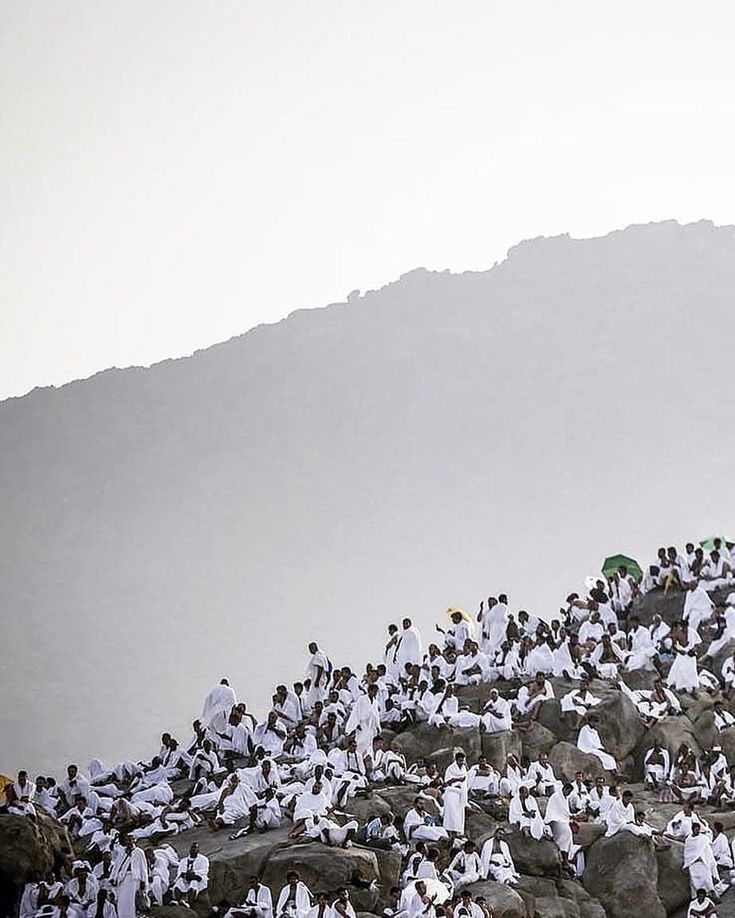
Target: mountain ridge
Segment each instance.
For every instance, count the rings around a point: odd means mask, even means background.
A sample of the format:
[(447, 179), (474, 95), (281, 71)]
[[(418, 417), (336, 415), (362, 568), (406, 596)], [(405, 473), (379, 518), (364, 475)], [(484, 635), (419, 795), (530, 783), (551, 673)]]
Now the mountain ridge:
[(520, 241), (509, 248), (504, 259), (497, 261), (491, 268), (457, 271), (450, 269), (433, 269), (420, 266), (410, 269), (381, 287), (366, 290), (356, 297), (317, 306), (297, 308), (276, 321), (259, 323), (243, 332), (229, 338), (195, 350), (190, 354), (166, 358), (148, 365), (134, 364), (124, 367), (110, 367), (101, 369), (90, 375), (60, 384), (36, 387), (23, 394), (0, 399), (0, 406), (21, 401), (33, 395), (50, 391), (55, 392), (70, 386), (92, 381), (104, 374), (117, 374), (162, 368), (174, 362), (191, 360), (236, 342), (264, 329), (277, 328), (299, 316), (342, 307), (356, 307), (370, 297), (407, 282), (415, 277), (483, 277), (504, 266), (512, 258), (531, 253), (538, 247), (555, 243), (568, 244), (597, 242), (659, 227), (686, 229), (693, 227), (706, 227), (716, 230), (735, 230), (735, 225), (728, 224), (716, 225), (712, 220), (702, 219), (683, 224), (673, 219), (631, 225), (596, 236), (584, 237), (573, 237), (568, 233), (531, 237)]

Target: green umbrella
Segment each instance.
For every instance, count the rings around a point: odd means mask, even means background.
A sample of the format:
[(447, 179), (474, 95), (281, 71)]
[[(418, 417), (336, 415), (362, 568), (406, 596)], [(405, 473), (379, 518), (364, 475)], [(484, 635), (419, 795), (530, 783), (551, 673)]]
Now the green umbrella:
[(723, 537), (711, 537), (704, 540), (699, 543), (702, 548), (706, 551), (712, 551), (714, 548), (714, 538), (721, 538), (722, 543), (726, 545), (728, 541)]
[(607, 577), (611, 576), (622, 565), (626, 567), (629, 575), (637, 580), (641, 579), (643, 572), (638, 562), (630, 557), (620, 554), (605, 558), (602, 568), (603, 575)]

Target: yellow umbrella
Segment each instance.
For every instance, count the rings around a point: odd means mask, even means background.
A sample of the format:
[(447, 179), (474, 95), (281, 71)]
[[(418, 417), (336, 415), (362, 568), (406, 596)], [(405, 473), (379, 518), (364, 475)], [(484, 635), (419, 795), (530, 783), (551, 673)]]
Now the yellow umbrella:
[(6, 785), (14, 783), (14, 779), (8, 777), (4, 775), (0, 774), (0, 798), (4, 799), (5, 797), (4, 788), (5, 790)]
[(455, 613), (459, 613), (464, 621), (468, 623), (471, 636), (474, 638), (475, 630), (475, 624), (469, 613), (464, 610), (454, 607), (449, 607), (446, 613), (450, 620)]

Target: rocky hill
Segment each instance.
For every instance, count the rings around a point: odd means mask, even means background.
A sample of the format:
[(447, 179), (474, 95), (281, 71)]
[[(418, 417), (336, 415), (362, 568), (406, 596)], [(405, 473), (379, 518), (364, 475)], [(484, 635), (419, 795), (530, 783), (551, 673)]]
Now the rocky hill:
[[(667, 847), (657, 851), (649, 840), (623, 832), (606, 839), (603, 825), (580, 821), (574, 840), (585, 851), (586, 865), (581, 881), (569, 879), (563, 872), (558, 847), (549, 839), (535, 840), (508, 826), (507, 837), (521, 880), (514, 889), (491, 881), (470, 886), (473, 895), (484, 895), (496, 918), (661, 918), (684, 915), (690, 898), (688, 874), (681, 869), (683, 844), (671, 839)], [(290, 823), (279, 829), (231, 841), (227, 831), (213, 833), (206, 825), (166, 839), (182, 857), (195, 840), (211, 862), (209, 890), (195, 905), (200, 918), (206, 918), (214, 905), (222, 909), (241, 900), (251, 874), (256, 874), (277, 893), (284, 884), (287, 871), (297, 869), (314, 893), (348, 887), (356, 909), (367, 918), (379, 915), (389, 903), (388, 891), (399, 882), (401, 854), (362, 846), (331, 849), (318, 842), (289, 840)], [(735, 714), (735, 698), (704, 691), (681, 697), (683, 715), (664, 718), (648, 730), (628, 697), (613, 683), (594, 679), (590, 688), (602, 700), (595, 710), (605, 748), (619, 763), (620, 783), (634, 792), (636, 810), (644, 810), (648, 824), (661, 831), (682, 804), (666, 802), (641, 783), (643, 757), (656, 741), (673, 756), (684, 742), (699, 756), (718, 742), (729, 762), (735, 762), (735, 728), (718, 733), (713, 724), (713, 705), (720, 699)], [(575, 732), (563, 716), (558, 699), (574, 685), (567, 679), (553, 678), (555, 700), (544, 702), (537, 720), (525, 728), (490, 734), (471, 729), (417, 725), (401, 732), (383, 731), (386, 746), (403, 752), (410, 764), (421, 758), (444, 769), (458, 747), (464, 750), (472, 763), (483, 754), (494, 767), (502, 769), (509, 754), (530, 756), (531, 761), (547, 751), (557, 777), (572, 780), (578, 770), (592, 778), (614, 779), (596, 757), (577, 750)], [(44, 816), (37, 828), (21, 817), (0, 815), (0, 883), (2, 914), (9, 914), (20, 886), (32, 869), (61, 864), (72, 848), (63, 828)], [(417, 792), (409, 786), (373, 785), (366, 797), (350, 799), (346, 807), (362, 824), (371, 816), (391, 811), (401, 823)], [(480, 845), (501, 825), (507, 825), (507, 800), (475, 803), (467, 815), (466, 835)], [(684, 598), (655, 593), (638, 600), (633, 611), (645, 620), (657, 612), (671, 618), (680, 615)], [(735, 835), (735, 811), (702, 805), (696, 811), (710, 822), (721, 821), (729, 838)], [(491, 684), (457, 688), (463, 702), (478, 712), (489, 696)], [(639, 671), (623, 675), (630, 688), (650, 687), (656, 673)], [(182, 918), (191, 911), (174, 905), (153, 910), (155, 918)], [(735, 915), (735, 889), (725, 892), (718, 913), (721, 917)], [(735, 641), (721, 649), (709, 668), (718, 673), (724, 658), (735, 650)], [(518, 686), (493, 683), (508, 695)], [(85, 844), (76, 844), (76, 856), (86, 855)], [(185, 780), (176, 790), (178, 795), (190, 786)]]
[[(4, 704), (0, 712), (0, 771), (60, 769), (69, 760), (147, 755), (165, 710), (170, 728), (181, 735), (205, 690), (225, 673), (256, 712), (264, 711), (269, 686), (298, 672), (307, 640), (316, 637), (338, 658), (356, 663), (355, 647), (380, 648), (380, 627), (408, 612), (426, 630), (447, 605), (470, 607), (494, 585), (543, 617), (608, 554), (621, 551), (640, 558), (662, 539), (678, 542), (728, 531), (735, 512), (731, 457), (735, 452), (735, 410), (727, 375), (735, 326), (735, 234), (731, 227), (666, 223), (631, 227), (598, 239), (549, 238), (524, 242), (493, 270), (473, 273), (415, 271), (380, 290), (320, 310), (304, 311), (183, 360), (119, 371), (0, 403), (0, 607), (6, 610)], [(113, 647), (116, 679), (108, 678)]]

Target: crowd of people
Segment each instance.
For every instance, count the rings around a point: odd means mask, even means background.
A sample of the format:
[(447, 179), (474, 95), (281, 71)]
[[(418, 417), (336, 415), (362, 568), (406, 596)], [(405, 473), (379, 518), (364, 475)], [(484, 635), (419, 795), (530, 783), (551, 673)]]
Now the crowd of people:
[[(258, 721), (224, 678), (208, 693), (190, 738), (183, 744), (164, 732), (158, 752), (147, 762), (90, 763), (87, 775), (71, 764), (63, 780), (20, 772), (6, 788), (4, 811), (36, 820), (40, 811), (60, 819), (83, 857), (62, 866), (57, 875), (37, 876), (26, 886), (19, 904), (19, 918), (134, 918), (152, 905), (171, 901), (192, 908), (209, 886), (209, 861), (194, 842), (181, 859), (166, 840), (200, 825), (236, 837), (287, 827), (289, 838), (348, 848), (354, 844), (400, 851), (403, 861), (401, 884), (388, 892), (392, 918), (435, 918), (436, 912), (458, 918), (491, 918), (492, 907), (465, 887), (486, 878), (514, 886), (519, 878), (505, 827), (479, 844), (466, 833), (466, 815), (490, 802), (507, 806), (509, 829), (531, 839), (551, 838), (559, 850), (559, 873), (577, 879), (585, 872), (584, 852), (574, 839), (579, 822), (599, 822), (606, 836), (628, 831), (658, 848), (676, 839), (684, 842), (683, 866), (691, 882), (690, 916), (715, 915), (718, 896), (726, 889), (735, 854), (720, 822), (710, 824), (696, 812), (697, 803), (735, 808), (735, 769), (717, 744), (700, 757), (684, 745), (673, 755), (658, 742), (646, 752), (641, 778), (651, 788), (682, 806), (662, 832), (648, 824), (600, 735), (594, 680), (612, 683), (632, 701), (645, 727), (682, 712), (682, 694), (712, 693), (716, 729), (731, 730), (735, 721), (727, 706), (735, 680), (735, 661), (731, 654), (716, 672), (713, 659), (735, 636), (735, 585), (727, 543), (718, 539), (712, 550), (661, 548), (639, 584), (624, 565), (569, 596), (558, 617), (548, 623), (522, 610), (513, 615), (506, 594), (487, 598), (474, 616), (452, 608), (427, 647), (411, 618), (390, 626), (381, 660), (358, 673), (349, 666), (335, 666), (315, 641), (309, 645), (305, 677), (291, 686), (277, 685), (267, 717)], [(532, 761), (511, 755), (499, 770), (481, 755), (471, 763), (459, 747), (444, 770), (423, 759), (408, 763), (398, 742), (386, 745), (382, 731), (399, 734), (423, 722), (435, 728), (477, 728), (480, 732), (527, 731), (548, 701), (555, 698), (554, 676), (568, 681), (558, 700), (581, 752), (597, 757), (607, 777), (557, 775), (546, 753)], [(272, 891), (253, 876), (241, 902), (221, 904), (229, 918), (356, 918), (348, 890), (310, 891), (294, 871), (281, 891)], [(350, 815), (350, 801), (385, 785), (404, 785), (416, 792), (403, 820), (384, 810), (363, 822)], [(653, 590), (684, 592), (682, 619), (668, 624), (658, 616), (644, 626), (631, 610), (637, 595)], [(487, 700), (478, 711), (463, 701), (461, 687), (488, 683)], [(623, 677), (634, 670), (649, 671), (651, 689), (631, 690)], [(374, 881), (354, 877), (357, 888)]]

